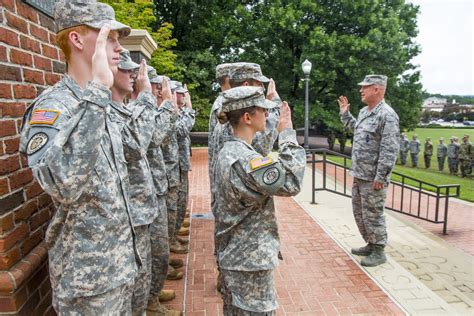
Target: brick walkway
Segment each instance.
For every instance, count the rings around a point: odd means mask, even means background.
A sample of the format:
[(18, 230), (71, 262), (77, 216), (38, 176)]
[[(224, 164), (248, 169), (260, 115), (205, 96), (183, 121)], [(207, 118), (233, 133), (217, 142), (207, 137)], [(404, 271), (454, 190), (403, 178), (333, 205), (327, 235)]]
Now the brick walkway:
[[(277, 198), (276, 203), (281, 239), (281, 249), (284, 259), (275, 273), (279, 307), (277, 315), (333, 315), (346, 314), (401, 315), (405, 314), (397, 306), (311, 218), (292, 198)], [(213, 253), (213, 235), (214, 227), (210, 209), (209, 181), (207, 170), (207, 148), (193, 149), (193, 169), (190, 175), (190, 205), (192, 214), (190, 251), (188, 255), (178, 256), (188, 261), (185, 279), (178, 281), (167, 281), (165, 288), (173, 288), (177, 290), (178, 297), (166, 306), (176, 309), (182, 309), (184, 300), (187, 316), (200, 315), (206, 316), (215, 315), (222, 315), (222, 305), (220, 296), (215, 287), (217, 275)]]

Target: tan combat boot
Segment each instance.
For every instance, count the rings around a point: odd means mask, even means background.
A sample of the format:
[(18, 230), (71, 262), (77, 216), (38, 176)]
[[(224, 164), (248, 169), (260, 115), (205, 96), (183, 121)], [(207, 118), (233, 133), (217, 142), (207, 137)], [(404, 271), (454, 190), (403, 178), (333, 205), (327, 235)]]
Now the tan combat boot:
[(168, 269), (167, 280), (178, 280), (183, 278), (183, 272), (180, 272), (176, 270), (170, 265), (169, 264)]
[(176, 237), (176, 239), (181, 245), (185, 246), (189, 244), (189, 240), (188, 239), (184, 239), (179, 237)]
[(160, 302), (165, 302), (173, 300), (176, 296), (176, 294), (174, 290), (168, 290), (162, 289), (164, 290), (161, 290), (158, 297)]
[(190, 220), (185, 218), (183, 221), (181, 228), (182, 227), (188, 228), (190, 225)]
[(178, 254), (187, 254), (188, 252), (188, 251), (187, 247), (181, 245), (177, 240), (174, 240), (170, 242), (170, 247), (169, 245), (170, 251), (170, 252)]
[(160, 304), (159, 298), (160, 297), (156, 296), (154, 297), (148, 301), (147, 310), (147, 316), (182, 316), (182, 312), (181, 311), (173, 310), (169, 310), (164, 306)]
[(184, 264), (182, 259), (176, 258), (169, 258), (169, 266), (170, 264), (173, 268), (178, 269), (176, 268), (181, 268)]
[(178, 232), (177, 235), (180, 236), (188, 236), (190, 233), (189, 228), (182, 227)]

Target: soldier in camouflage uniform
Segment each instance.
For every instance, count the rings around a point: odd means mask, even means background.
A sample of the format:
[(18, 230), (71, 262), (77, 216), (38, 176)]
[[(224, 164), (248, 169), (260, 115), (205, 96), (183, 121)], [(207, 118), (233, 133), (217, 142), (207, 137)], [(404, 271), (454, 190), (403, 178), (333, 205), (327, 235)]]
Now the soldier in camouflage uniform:
[(175, 231), (175, 235), (171, 241), (171, 245), (177, 253), (182, 249), (186, 249), (185, 253), (187, 253), (187, 249), (178, 240), (176, 233), (180, 230), (183, 223), (188, 203), (189, 191), (188, 173), (191, 169), (190, 152), (191, 142), (189, 134), (194, 126), (195, 120), (195, 112), (192, 106), (191, 99), (188, 90), (180, 82), (176, 90), (177, 104), (179, 111), (179, 115), (176, 123), (177, 135), (179, 150), (180, 183), (178, 193), (177, 213)]
[(166, 202), (166, 195), (168, 188), (168, 179), (166, 173), (166, 168), (161, 147), (171, 132), (177, 118), (177, 113), (176, 108), (172, 101), (171, 89), (169, 79), (163, 76), (158, 76), (153, 68), (149, 66), (148, 70), (153, 95), (157, 98), (157, 106), (151, 111), (147, 108), (142, 110), (147, 113), (142, 115), (153, 119), (153, 123), (149, 124), (143, 123), (140, 129), (148, 131), (149, 135), (143, 142), (146, 149), (146, 154), (150, 165), (151, 173), (156, 193), (158, 203), (157, 210), (159, 216), (150, 224), (152, 268), (152, 273), (150, 295), (147, 307), (147, 315), (181, 315), (181, 311), (169, 310), (160, 304), (160, 299), (166, 296), (168, 300), (174, 298), (175, 294), (173, 290), (165, 290), (163, 289), (169, 266), (169, 254), (168, 218)]
[(427, 137), (424, 146), (424, 161), (425, 167), (426, 169), (430, 168), (431, 158), (433, 154), (433, 145), (429, 137)]
[(341, 120), (346, 128), (354, 131), (354, 138), (352, 152), (352, 162), (350, 173), (354, 178), (352, 193), (352, 201), (354, 216), (360, 232), (367, 245), (363, 247), (350, 250), (353, 254), (365, 256), (360, 263), (365, 266), (376, 266), (387, 261), (383, 248), (387, 245), (387, 236), (384, 212), (384, 207), (386, 195), (386, 189), (390, 180), (391, 173), (396, 161), (399, 148), (399, 118), (393, 109), (385, 102), (384, 98), (387, 81), (387, 77), (382, 75), (368, 75), (359, 83), (362, 102), (368, 105), (360, 111), (357, 120), (349, 113), (349, 104), (347, 98), (343, 96), (339, 98), (340, 114)]
[(469, 141), (469, 134), (468, 136), (467, 134), (463, 136), (463, 142), (460, 146), (459, 148), (459, 152), (458, 156), (460, 169), (462, 178), (467, 176), (467, 175), (471, 174), (472, 170), (471, 165), (471, 161), (474, 155), (472, 145)]
[(410, 148), (410, 142), (406, 134), (407, 133), (402, 133), (400, 140), (400, 164), (404, 166), (406, 165), (407, 160), (408, 152)]
[(448, 163), (449, 171), (450, 175), (457, 175), (458, 167), (459, 144), (457, 144), (457, 137), (453, 136), (450, 139), (450, 143), (447, 148)]
[(439, 140), (439, 143), (437, 147), (437, 153), (438, 169), (441, 173), (444, 169), (444, 164), (446, 159), (447, 153), (447, 147), (444, 143), (444, 139), (442, 136)]
[[(140, 254), (134, 244), (134, 233), (131, 221), (127, 179), (128, 177), (119, 126), (108, 113), (112, 102), (110, 88), (113, 83), (113, 73), (117, 71), (119, 53), (122, 49), (117, 38), (130, 34), (130, 28), (116, 21), (111, 6), (93, 1), (57, 1), (54, 14), (62, 49), (65, 53), (69, 71), (57, 84), (43, 92), (28, 108), (25, 114), (20, 143), (20, 152), (25, 153), (34, 176), (41, 186), (53, 199), (56, 209), (48, 228), (45, 238), (48, 247), (50, 275), (54, 308), (58, 314), (130, 314), (133, 281), (137, 273), (137, 264), (141, 264)], [(95, 50), (84, 50), (83, 45), (91, 47), (95, 44)]]
[(291, 196), (299, 192), (302, 185), (305, 166), (305, 151), (297, 142), (295, 132), (292, 127), (290, 110), (286, 102), (280, 107), (282, 115), (279, 126), (279, 157), (274, 160), (258, 153), (251, 145), (256, 132), (265, 130), (267, 110), (277, 106), (274, 102), (265, 99), (262, 88), (243, 86), (224, 91), (220, 119), (228, 119), (233, 128), (233, 134), (219, 153), (213, 170), (213, 176), (216, 182), (215, 201), (215, 208), (218, 245), (218, 260), (223, 276), (222, 296), (224, 304), (224, 315), (274, 315), (277, 308), (276, 294), (273, 276), (273, 271), (278, 264), (279, 240), (278, 229), (272, 195)]
[(421, 145), (418, 139), (417, 138), (417, 134), (413, 135), (412, 140), (410, 143), (409, 147), (412, 163), (412, 167), (418, 167), (418, 155), (420, 151)]

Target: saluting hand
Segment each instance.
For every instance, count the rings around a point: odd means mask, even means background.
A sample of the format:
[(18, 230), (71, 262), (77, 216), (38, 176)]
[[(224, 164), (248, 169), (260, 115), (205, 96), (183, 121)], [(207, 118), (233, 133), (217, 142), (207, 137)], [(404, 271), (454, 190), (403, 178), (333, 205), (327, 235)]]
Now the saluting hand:
[(95, 51), (92, 57), (92, 77), (94, 82), (98, 83), (107, 87), (108, 88), (112, 87), (114, 80), (114, 76), (112, 70), (109, 65), (108, 60), (106, 46), (107, 41), (110, 30), (109, 25), (104, 25), (101, 29), (97, 37)]
[[(190, 96), (189, 92), (188, 90), (184, 95), (185, 108), (186, 107), (190, 109), (192, 109), (191, 97)], [(187, 91), (187, 86), (185, 83), (184, 87)]]
[(339, 106), (340, 108), (340, 112), (342, 112), (343, 113), (348, 111), (350, 107), (350, 104), (346, 96), (340, 96), (338, 99)]
[(284, 130), (288, 128), (292, 129), (293, 127), (291, 116), (291, 110), (287, 102), (283, 101), (280, 106), (280, 118), (278, 126), (278, 132), (282, 132)]
[(162, 97), (163, 101), (172, 101), (172, 92), (171, 92), (169, 79), (165, 77), (164, 79), (163, 77), (161, 92)]
[(136, 81), (136, 89), (138, 93), (143, 92), (151, 92), (152, 90), (151, 84), (148, 76), (147, 65), (145, 59), (142, 59), (138, 73)]
[(268, 89), (266, 99), (271, 100), (272, 100), (276, 97), (279, 98), (279, 96), (276, 90), (276, 86), (274, 80), (272, 79), (270, 79), (270, 81), (268, 85)]

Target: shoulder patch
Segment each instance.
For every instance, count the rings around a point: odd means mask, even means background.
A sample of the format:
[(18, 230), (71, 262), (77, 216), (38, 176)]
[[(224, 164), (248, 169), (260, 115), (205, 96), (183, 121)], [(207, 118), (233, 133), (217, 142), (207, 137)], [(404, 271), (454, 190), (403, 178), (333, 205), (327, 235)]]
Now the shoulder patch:
[(258, 157), (260, 158), (255, 158), (251, 160), (250, 159), (250, 164), (251, 170), (253, 170), (269, 165), (273, 163), (273, 159), (270, 157)]
[(36, 134), (29, 140), (27, 147), (27, 155), (31, 155), (38, 151), (45, 146), (49, 139), (48, 135), (44, 133), (40, 132)]
[(265, 184), (269, 185), (273, 184), (278, 181), (279, 177), (280, 177), (280, 173), (279, 169), (275, 167), (270, 167), (272, 168), (269, 168), (263, 173), (262, 180)]
[(30, 121), (30, 125), (34, 124), (53, 125), (60, 113), (60, 111), (56, 110), (37, 109), (33, 111)]

